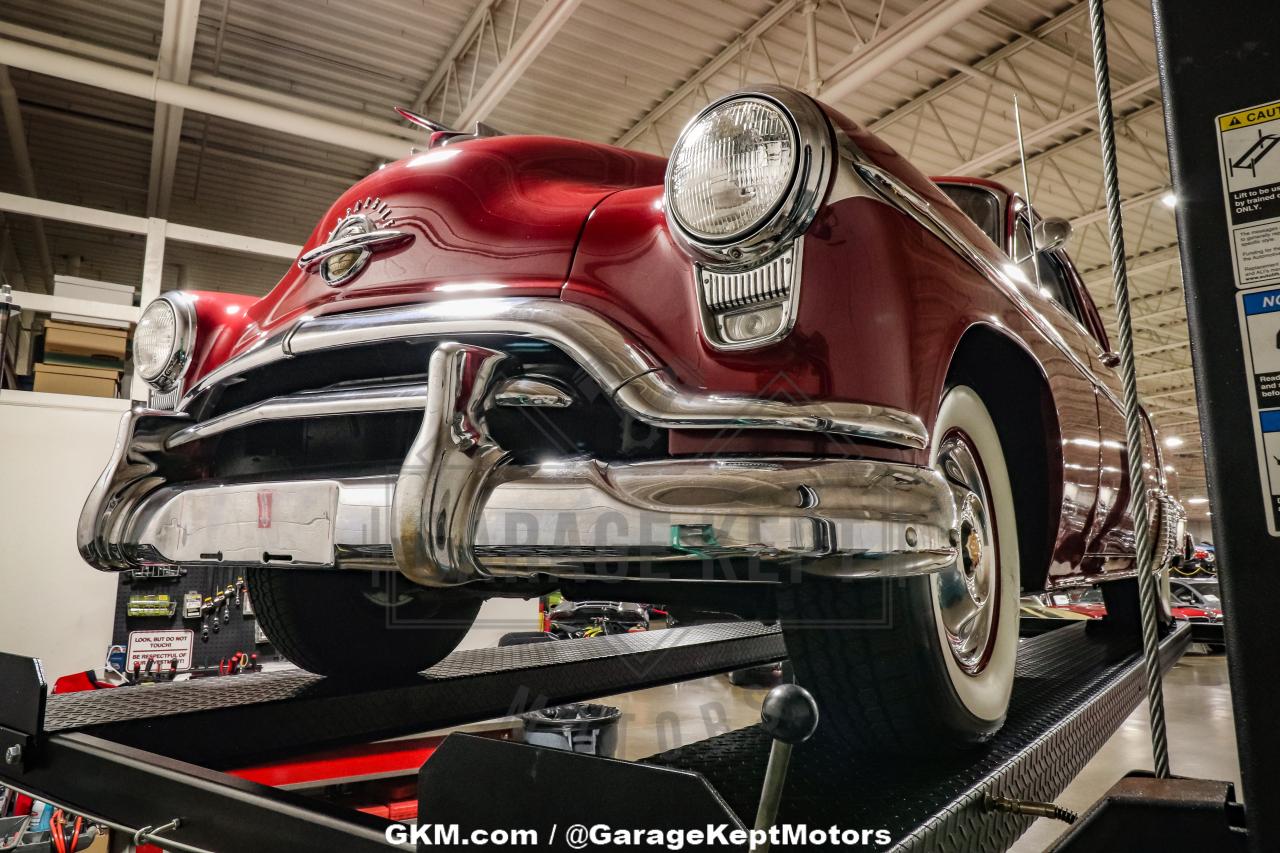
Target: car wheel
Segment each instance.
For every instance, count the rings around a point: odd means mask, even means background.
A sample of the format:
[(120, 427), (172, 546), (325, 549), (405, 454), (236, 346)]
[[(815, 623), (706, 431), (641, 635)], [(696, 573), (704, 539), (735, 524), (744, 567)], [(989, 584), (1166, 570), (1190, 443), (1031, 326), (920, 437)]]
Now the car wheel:
[(797, 681), (813, 693), (821, 709), (820, 736), (838, 745), (859, 750), (926, 753), (988, 740), (1003, 724), (1013, 683), (1018, 643), (1019, 561), (1013, 493), (1000, 439), (991, 416), (976, 391), (966, 385), (950, 388), (940, 408), (931, 454), (935, 466), (945, 474), (956, 496), (960, 522), (960, 556), (951, 567), (931, 576), (889, 581), (807, 578), (782, 590), (780, 608), (786, 642)]
[(247, 580), (254, 611), (265, 633), (278, 652), (297, 666), (315, 673), (355, 679), (389, 677), (416, 673), (440, 661), (454, 649), (473, 624), (481, 599), (418, 586), (394, 572), (346, 572), (275, 568), (249, 568)]

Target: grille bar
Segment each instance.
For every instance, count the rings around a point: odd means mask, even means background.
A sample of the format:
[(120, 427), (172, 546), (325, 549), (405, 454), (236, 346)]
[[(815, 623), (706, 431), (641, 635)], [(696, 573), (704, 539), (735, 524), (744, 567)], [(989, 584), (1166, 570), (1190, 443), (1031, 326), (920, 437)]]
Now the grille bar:
[(721, 312), (730, 309), (784, 299), (791, 294), (793, 274), (793, 249), (788, 250), (768, 263), (750, 270), (738, 272), (718, 272), (706, 269), (700, 269), (704, 303), (712, 312)]

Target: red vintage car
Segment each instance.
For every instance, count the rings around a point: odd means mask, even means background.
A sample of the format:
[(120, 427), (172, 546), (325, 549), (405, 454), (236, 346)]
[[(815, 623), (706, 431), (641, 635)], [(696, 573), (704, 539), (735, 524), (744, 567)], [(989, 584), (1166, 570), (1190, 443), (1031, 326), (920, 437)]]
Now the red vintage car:
[[(715, 100), (688, 124), (668, 159), (567, 139), (435, 132), (427, 149), (385, 166), (344, 193), (316, 226), (294, 268), (261, 300), (215, 293), (169, 292), (146, 308), (136, 333), (134, 360), (155, 394), (123, 420), (114, 457), (89, 497), (79, 527), (79, 550), (94, 568), (117, 571), (150, 564), (245, 567), (261, 625), (287, 658), (318, 673), (418, 671), (454, 649), (486, 596), (535, 596), (560, 587), (570, 599), (660, 600), (781, 619), (798, 678), (817, 694), (830, 730), (854, 746), (909, 750), (985, 740), (1002, 724), (1013, 680), (1019, 594), (1135, 576), (1117, 362), (1096, 308), (1062, 245), (1071, 231), (1063, 220), (1039, 219), (1016, 193), (987, 180), (925, 177), (885, 143), (841, 114), (792, 89), (760, 87)], [(1173, 559), (1185, 516), (1169, 493), (1149, 423), (1146, 465), (1159, 559)]]

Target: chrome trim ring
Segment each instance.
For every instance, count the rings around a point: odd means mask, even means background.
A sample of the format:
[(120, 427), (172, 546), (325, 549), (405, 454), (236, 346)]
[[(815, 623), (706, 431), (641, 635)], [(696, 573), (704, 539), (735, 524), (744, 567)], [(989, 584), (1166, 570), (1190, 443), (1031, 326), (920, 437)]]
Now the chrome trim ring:
[(710, 238), (694, 231), (680, 222), (671, 205), (671, 170), (669, 165), (664, 182), (664, 204), (669, 230), (686, 249), (709, 264), (747, 269), (768, 259), (781, 247), (789, 244), (803, 233), (814, 219), (828, 191), (833, 170), (834, 151), (833, 130), (823, 111), (813, 99), (796, 90), (780, 86), (760, 86), (731, 93), (708, 104), (686, 124), (672, 149), (673, 156), (699, 121), (712, 111), (731, 101), (756, 100), (778, 109), (789, 123), (797, 148), (790, 185), (769, 214), (753, 226), (723, 238)]
[(162, 369), (153, 376), (148, 376), (139, 370), (138, 375), (151, 387), (161, 392), (167, 392), (177, 387), (189, 367), (195, 342), (196, 318), (193, 297), (180, 291), (170, 291), (160, 295), (154, 302), (162, 301), (168, 305), (174, 316), (175, 328), (174, 343), (167, 361)]
[(958, 556), (952, 565), (939, 574), (938, 601), (939, 615), (944, 627), (951, 653), (962, 670), (970, 674), (981, 672), (990, 656), (998, 617), (1000, 574), (997, 535), (985, 476), (980, 463), (966, 436), (957, 429), (944, 436), (939, 448), (937, 466), (955, 494), (959, 531)]

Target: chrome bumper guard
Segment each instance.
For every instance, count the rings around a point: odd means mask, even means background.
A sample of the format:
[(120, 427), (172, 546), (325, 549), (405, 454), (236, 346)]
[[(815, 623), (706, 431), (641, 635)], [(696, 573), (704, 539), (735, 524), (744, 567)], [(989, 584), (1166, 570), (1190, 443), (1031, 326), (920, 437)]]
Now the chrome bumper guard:
[(215, 481), (170, 482), (159, 472), (175, 463), (171, 448), (201, 438), (200, 427), (220, 431), (216, 420), (195, 425), (186, 414), (136, 408), (123, 419), (113, 458), (89, 496), (78, 526), (79, 551), (92, 566), (109, 571), (154, 564), (396, 569), (421, 585), (450, 586), (501, 576), (645, 576), (645, 567), (684, 567), (681, 572), (651, 575), (692, 580), (725, 578), (689, 575), (688, 566), (738, 559), (767, 569), (789, 567), (832, 576), (909, 576), (937, 571), (956, 559), (956, 495), (938, 471), (904, 464), (846, 459), (699, 459), (621, 463), (579, 458), (527, 466), (514, 464), (485, 426), (503, 354), (481, 347), (446, 341), (432, 351), (427, 383), (389, 392), (302, 396), (300, 413), (285, 399), (258, 404), (252, 416), (232, 413), (240, 421), (421, 407), (423, 423), (397, 476), (224, 483)]

